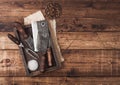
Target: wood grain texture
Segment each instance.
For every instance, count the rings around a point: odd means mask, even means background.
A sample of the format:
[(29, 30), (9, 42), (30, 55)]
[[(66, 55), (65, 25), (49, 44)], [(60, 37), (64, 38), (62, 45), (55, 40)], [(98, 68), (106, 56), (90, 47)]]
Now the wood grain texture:
[[(78, 77), (82, 76), (87, 77), (87, 76), (91, 77), (98, 76), (107, 76), (105, 77), (112, 76), (120, 76), (120, 61), (119, 57), (120, 53), (120, 50), (62, 50), (62, 53), (65, 59), (65, 63), (64, 61), (63, 66), (61, 69), (51, 72), (49, 72), (38, 76), (47, 76), (52, 77), (50, 76), (58, 77), (62, 77), (66, 76), (71, 77), (71, 76), (73, 77), (77, 76)], [(0, 58), (1, 56), (0, 65), (0, 76), (25, 76), (25, 69), (23, 65), (22, 59), (20, 55), (18, 50), (0, 50)], [(2, 61), (6, 59), (9, 59), (9, 62), (4, 62)]]
[(7, 77), (0, 77), (0, 84), (2, 85), (6, 84), (4, 85), (119, 85), (120, 83), (120, 78), (118, 77), (112, 78), (102, 77), (104, 78), (89, 77), (90, 78), (82, 77), (32, 77), (34, 78), (26, 77), (9, 77), (11, 78)]
[(15, 50), (9, 50), (11, 51), (7, 50), (9, 51), (1, 50), (0, 53), (0, 67), (1, 71), (0, 72), (0, 76), (11, 76), (15, 75), (13, 76), (17, 75), (15, 76), (19, 75), (18, 76), (22, 74), (20, 73), (25, 74), (25, 69), (23, 63), (22, 61), (21, 63), (22, 59), (21, 56), (18, 54), (20, 54), (18, 50), (17, 51)]
[[(120, 73), (120, 19), (120, 0), (8, 0), (0, 0), (0, 55), (0, 85), (120, 85), (120, 77), (119, 79)], [(13, 28), (10, 23), (16, 21), (23, 22), (23, 18), (41, 9), (44, 10), (44, 9), (48, 2), (49, 2), (52, 1), (57, 2), (61, 4), (63, 9), (63, 13), (61, 17), (57, 20), (57, 34), (59, 43), (62, 50), (62, 53), (65, 58), (65, 61), (62, 68), (53, 72), (50, 72), (42, 75), (38, 75), (41, 77), (36, 77), (32, 78), (28, 77), (25, 77), (25, 71), (20, 54), (19, 53), (17, 45), (16, 45), (7, 38), (7, 34), (8, 32), (12, 33), (13, 29)]]
[[(62, 32), (57, 34), (58, 38), (59, 46), (60, 44), (61, 49), (120, 49), (120, 32)], [(18, 49), (18, 46), (8, 39), (7, 34), (9, 33), (14, 34), (11, 32), (0, 32), (0, 45), (1, 43), (0, 49)]]
[[(71, 32), (76, 31), (74, 32), (83, 31), (120, 31), (120, 24), (119, 26), (120, 20), (120, 12), (119, 10), (120, 6), (119, 4), (120, 2), (115, 0), (116, 1), (104, 0), (97, 1), (91, 0), (87, 0), (83, 1), (75, 0), (76, 1), (68, 0), (62, 1), (54, 0), (54, 2), (58, 2), (62, 5), (63, 11), (62, 17), (57, 20), (57, 23), (59, 23), (57, 26), (58, 29), (56, 30), (59, 32), (63, 31), (67, 32)], [(11, 27), (3, 25), (8, 22), (12, 22), (17, 21), (22, 22), (24, 17), (25, 17), (31, 14), (32, 13), (36, 12), (37, 10), (44, 9), (48, 2), (50, 2), (49, 0), (43, 1), (45, 0), (34, 0), (36, 1), (30, 0), (25, 1), (23, 0), (17, 0), (10, 1), (12, 0), (7, 1), (1, 0), (0, 7), (0, 11), (2, 11), (0, 14), (1, 18), (0, 19), (0, 31), (12, 31)], [(72, 13), (71, 11), (72, 9)]]

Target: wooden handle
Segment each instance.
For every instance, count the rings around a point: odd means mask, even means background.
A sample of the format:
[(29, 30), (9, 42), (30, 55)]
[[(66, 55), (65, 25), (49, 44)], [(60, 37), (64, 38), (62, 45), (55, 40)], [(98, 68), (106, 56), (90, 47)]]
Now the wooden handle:
[(28, 36), (25, 32), (24, 28), (22, 24), (18, 22), (16, 22), (12, 25), (14, 25), (15, 28), (16, 26), (16, 28), (22, 35), (24, 39), (28, 38)]
[(41, 56), (40, 67), (40, 71), (43, 72), (45, 71), (45, 56)]
[(8, 38), (14, 42), (15, 44), (19, 45), (20, 43), (17, 38), (16, 39), (13, 35), (9, 34), (8, 33)]
[(48, 58), (48, 65), (51, 66), (52, 66), (52, 60), (51, 57), (52, 59), (51, 52), (50, 48), (49, 47), (47, 52)]

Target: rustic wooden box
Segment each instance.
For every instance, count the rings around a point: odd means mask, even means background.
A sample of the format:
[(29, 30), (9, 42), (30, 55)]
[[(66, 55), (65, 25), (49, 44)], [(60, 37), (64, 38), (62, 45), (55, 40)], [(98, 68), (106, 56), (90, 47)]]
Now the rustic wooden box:
[[(21, 55), (22, 55), (22, 59), (25, 67), (26, 73), (28, 76), (36, 76), (40, 74), (55, 70), (61, 67), (61, 61), (59, 57), (58, 55), (57, 57), (57, 51), (56, 53), (54, 46), (56, 45), (53, 45), (53, 41), (51, 38), (51, 46), (52, 44), (51, 49), (52, 53), (51, 51), (52, 57), (52, 63), (53, 65), (52, 66), (48, 66), (48, 62), (46, 61), (48, 61), (46, 55), (44, 56), (46, 57), (45, 62), (45, 71), (44, 72), (40, 72), (40, 68), (39, 68), (35, 71), (30, 71), (28, 68), (27, 64), (28, 62), (31, 58), (29, 55), (28, 56), (24, 48), (23, 47), (19, 47)], [(21, 37), (19, 32), (15, 29), (15, 36), (21, 41), (22, 41), (22, 37)], [(28, 26), (25, 27), (26, 32), (32, 34), (31, 30), (32, 29)]]

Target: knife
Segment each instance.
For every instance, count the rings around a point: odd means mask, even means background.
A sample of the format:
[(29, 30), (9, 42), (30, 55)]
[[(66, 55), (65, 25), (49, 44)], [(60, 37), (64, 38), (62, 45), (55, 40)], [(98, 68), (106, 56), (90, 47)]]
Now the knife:
[(28, 48), (32, 49), (33, 51), (34, 47), (33, 44), (33, 40), (31, 36), (26, 33), (24, 27), (21, 23), (17, 22), (14, 22), (13, 26), (14, 24), (14, 28), (15, 26), (18, 31), (19, 31), (23, 38), (25, 43), (27, 44)]
[(47, 52), (48, 45), (49, 41), (49, 36), (48, 25), (46, 20), (40, 20), (42, 21), (38, 21), (32, 22), (31, 26), (32, 25), (33, 38), (34, 44), (34, 51), (37, 52), (41, 55), (43, 55), (39, 57), (41, 57), (40, 70), (42, 72), (44, 72), (45, 68), (44, 70), (45, 64), (45, 56), (44, 56)]
[(31, 24), (32, 29), (33, 39), (34, 51), (38, 52), (39, 50), (37, 45), (38, 45), (37, 41), (38, 43), (38, 28), (37, 21), (41, 21), (46, 19), (45, 18), (42, 12), (43, 11), (39, 11), (37, 12), (32, 14), (24, 19), (25, 20), (25, 24)]
[[(48, 24), (46, 20), (41, 20), (43, 21), (39, 21), (35, 22), (37, 23), (38, 30), (37, 43), (37, 48), (40, 53), (44, 55), (48, 52), (47, 51), (47, 50), (49, 42), (49, 35)], [(45, 62), (45, 55), (44, 57), (43, 55), (42, 59), (43, 61), (44, 60), (43, 62), (42, 60), (41, 66), (42, 65), (41, 67), (44, 67), (40, 69), (43, 69), (40, 71), (44, 71)]]

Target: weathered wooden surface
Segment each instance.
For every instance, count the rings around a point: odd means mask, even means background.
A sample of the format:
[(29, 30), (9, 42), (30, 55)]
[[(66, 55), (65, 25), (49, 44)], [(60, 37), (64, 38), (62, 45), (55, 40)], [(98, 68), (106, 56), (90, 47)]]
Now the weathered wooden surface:
[(28, 77), (30, 78), (26, 77), (10, 77), (12, 78), (6, 77), (0, 77), (0, 84), (3, 85), (119, 85), (120, 83), (120, 78), (118, 77), (112, 78), (102, 77), (104, 78), (89, 77), (90, 78), (82, 77), (36, 77), (32, 78)]
[[(25, 71), (20, 54), (19, 53), (17, 45), (16, 45), (12, 42), (6, 36), (8, 32), (12, 33), (13, 29), (13, 27), (9, 24), (12, 22), (16, 21), (23, 22), (23, 17), (25, 17), (32, 13), (37, 11), (40, 9), (44, 10), (46, 4), (51, 1), (49, 0), (0, 0), (0, 55), (0, 85), (42, 85), (40, 84), (46, 85), (44, 84), (51, 85), (74, 85), (72, 84), (81, 85), (119, 85), (120, 83), (120, 57), (120, 4), (120, 0), (54, 0), (52, 1), (58, 2), (62, 5), (63, 11), (61, 18), (57, 19), (57, 34), (59, 43), (62, 50), (62, 53), (65, 58), (65, 62), (63, 63), (63, 67), (59, 70), (41, 75), (40, 76), (40, 77), (31, 78), (29, 77), (25, 77)], [(47, 76), (45, 77), (42, 76)], [(118, 76), (116, 77), (113, 76)]]
[[(78, 76), (76, 77), (83, 76), (85, 77), (90, 76), (108, 76), (120, 76), (120, 60), (119, 56), (120, 54), (120, 50), (62, 50), (62, 53), (65, 59), (65, 61), (62, 68), (56, 71), (47, 73), (43, 75), (39, 75), (42, 76), (50, 76), (48, 77), (52, 76), (57, 77), (63, 76), (61, 77), (68, 76)], [(19, 51), (17, 50), (0, 50), (0, 58), (1, 56), (0, 65), (0, 72), (3, 74), (0, 74), (0, 76), (25, 76), (25, 72), (21, 56), (19, 55)], [(10, 61), (7, 62), (2, 62), (6, 59)]]
[[(60, 44), (61, 49), (120, 49), (120, 32), (61, 32), (63, 33), (58, 33), (57, 35), (59, 44)], [(14, 34), (10, 32), (0, 32), (0, 41), (1, 39), (0, 43), (1, 45), (0, 49), (18, 49), (18, 46), (12, 42), (12, 41), (8, 39), (7, 34), (9, 33)]]
[[(74, 0), (76, 1), (68, 0), (62, 1), (54, 0), (62, 5), (63, 10), (63, 14), (60, 19), (57, 20), (57, 23), (59, 23), (57, 26), (58, 29), (56, 30), (59, 32), (63, 31), (67, 32), (71, 32), (76, 31), (74, 32), (81, 31), (120, 31), (120, 17), (120, 10), (119, 12), (120, 7), (120, 5), (119, 7), (120, 1), (118, 0), (113, 1), (107, 0), (101, 0), (97, 1), (93, 0), (83, 0), (85, 1), (79, 0)], [(0, 10), (2, 11), (0, 14), (1, 15), (0, 22), (1, 22), (0, 27), (2, 28), (1, 31), (5, 31), (6, 28), (8, 31), (12, 31), (11, 27), (7, 26), (5, 26), (3, 22), (9, 22), (20, 21), (20, 23), (23, 19), (23, 17), (27, 16), (32, 13), (35, 12), (40, 9), (44, 9), (46, 5), (49, 1), (50, 0), (43, 1), (45, 0), (39, 0), (35, 1), (31, 0), (11, 0), (7, 1), (5, 0), (1, 0), (0, 6)], [(72, 9), (72, 13), (71, 11)]]

